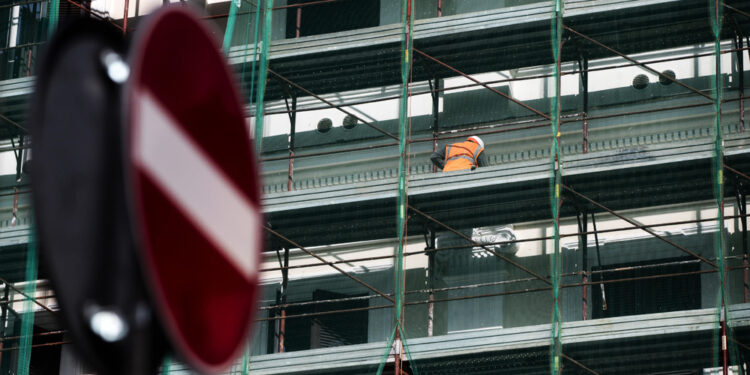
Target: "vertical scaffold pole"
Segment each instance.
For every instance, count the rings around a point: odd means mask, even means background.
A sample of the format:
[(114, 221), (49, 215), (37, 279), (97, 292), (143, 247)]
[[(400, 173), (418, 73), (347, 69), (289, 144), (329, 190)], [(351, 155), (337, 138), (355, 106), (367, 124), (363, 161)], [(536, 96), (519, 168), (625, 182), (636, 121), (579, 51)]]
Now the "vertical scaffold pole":
[(581, 62), (579, 65), (581, 72), (581, 78), (583, 95), (583, 154), (588, 153), (588, 149), (589, 145), (588, 136), (589, 124), (588, 115), (589, 107), (588, 103), (589, 95), (588, 72), (588, 56), (581, 56)]
[(552, 278), (553, 302), (550, 353), (550, 370), (552, 375), (562, 374), (561, 361), (562, 351), (560, 338), (561, 338), (562, 319), (560, 305), (561, 261), (559, 229), (560, 189), (562, 170), (559, 144), (560, 132), (560, 74), (561, 66), (560, 62), (562, 43), (563, 0), (555, 0), (553, 4), (553, 12), (551, 22), (552, 49), (555, 66), (554, 78), (555, 82), (554, 96), (550, 100), (550, 115), (552, 122), (553, 137), (551, 151), (550, 200), (552, 212), (554, 239), (553, 252), (550, 257), (550, 271)]
[[(294, 158), (295, 134), (296, 132), (296, 109), (297, 99), (296, 95), (292, 95), (292, 103), (291, 110), (287, 103), (287, 107), (289, 112), (290, 122), (289, 149), (288, 178), (288, 183), (287, 190), (292, 192), (293, 188)], [(302, 7), (297, 7), (296, 11), (296, 15), (295, 38), (299, 38), (301, 34)]]
[(288, 140), (289, 155), (287, 183), (287, 190), (292, 191), (294, 187), (293, 185), (294, 177), (294, 161), (295, 149), (296, 127), (296, 119), (297, 98), (295, 94), (292, 94), (292, 102), (291, 107), (287, 106), (289, 112), (290, 124), (290, 132)]
[(0, 370), (4, 368), (2, 366), (3, 362), (3, 356), (4, 340), (6, 336), (6, 331), (8, 315), (8, 311), (10, 307), (10, 287), (7, 283), (2, 286), (4, 290), (2, 299), (0, 299), (0, 364)]
[(741, 194), (741, 198), (740, 202), (741, 206), (741, 211), (742, 237), (743, 245), (742, 243), (743, 257), (743, 268), (744, 270), (743, 274), (744, 284), (744, 303), (750, 302), (750, 292), (749, 288), (750, 280), (750, 276), (748, 268), (748, 251), (747, 236), (748, 232), (747, 223), (747, 210), (746, 195), (744, 191)]
[[(435, 152), (438, 146), (438, 142), (437, 140), (439, 129), (439, 101), (440, 79), (435, 77), (430, 85), (431, 89), (432, 107), (433, 122), (432, 129), (432, 151)], [(433, 172), (437, 172), (437, 165), (432, 165)]]
[(278, 335), (278, 352), (281, 353), (285, 352), (286, 324), (286, 319), (287, 311), (285, 306), (287, 302), (288, 289), (289, 252), (289, 248), (285, 246), (284, 249), (284, 255), (283, 262), (279, 259), (282, 270), (282, 281), (280, 293), (280, 299), (277, 299), (278, 304), (282, 306), (280, 309), (280, 315)]
[(122, 32), (124, 36), (127, 35), (127, 25), (129, 9), (129, 0), (125, 0), (124, 5), (123, 23)]
[(744, 114), (745, 110), (744, 105), (744, 60), (742, 51), (744, 47), (743, 46), (743, 39), (741, 35), (737, 35), (737, 53), (736, 55), (738, 64), (739, 86), (739, 101), (740, 131), (744, 132), (745, 128)]
[(301, 35), (301, 27), (302, 9), (301, 7), (297, 7), (296, 14), (296, 21), (295, 34), (295, 38), (299, 38)]
[(740, 176), (735, 174), (734, 182), (735, 184), (735, 193), (737, 208), (739, 214), (741, 234), (743, 261), (743, 302), (748, 303), (750, 300), (750, 276), (748, 268), (748, 256), (747, 233), (747, 222), (746, 199), (745, 188)]
[(435, 294), (434, 290), (436, 283), (436, 263), (435, 259), (436, 239), (436, 233), (434, 229), (429, 229), (429, 240), (428, 249), (430, 250), (428, 254), (428, 278), (427, 283), (429, 291), (428, 300), (429, 300), (428, 307), (428, 319), (427, 336), (432, 337), (434, 333), (434, 304)]
[(587, 212), (579, 210), (578, 216), (579, 240), (579, 245), (581, 249), (582, 263), (581, 261), (582, 279), (582, 320), (587, 320), (588, 304), (588, 281), (589, 277), (588, 266), (587, 232), (588, 225), (587, 220), (588, 216)]

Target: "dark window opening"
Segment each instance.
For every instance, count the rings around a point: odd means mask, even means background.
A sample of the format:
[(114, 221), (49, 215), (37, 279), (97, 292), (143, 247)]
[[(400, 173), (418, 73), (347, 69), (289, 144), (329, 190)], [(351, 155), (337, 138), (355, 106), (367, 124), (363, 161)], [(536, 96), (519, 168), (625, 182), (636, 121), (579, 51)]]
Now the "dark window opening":
[[(368, 317), (368, 310), (350, 312), (319, 315), (288, 319), (285, 324), (285, 348), (286, 352), (367, 343)], [(286, 316), (294, 315), (363, 308), (368, 306), (368, 300), (355, 300), (338, 302), (322, 303), (304, 306), (293, 306), (287, 309)], [(312, 301), (334, 300), (360, 296), (362, 295), (350, 295), (321, 290), (314, 290)]]
[(71, 22), (78, 18), (82, 18), (91, 17), (89, 13), (82, 8), (91, 9), (91, 0), (75, 0), (69, 1), (65, 0), (67, 1), (60, 2), (59, 11), (59, 21), (61, 25)]
[[(28, 371), (29, 375), (39, 375), (56, 374), (60, 373), (60, 362), (62, 349), (63, 335), (57, 331), (50, 331), (35, 324), (32, 333), (30, 360)], [(0, 335), (4, 338), (0, 343), (0, 348), (4, 349), (0, 353), (0, 373), (5, 374), (10, 374), (17, 370), (18, 363), (22, 354), (20, 349), (22, 342), (21, 337), (22, 316), (12, 312), (5, 312), (4, 316), (8, 321), (8, 326), (0, 329)], [(41, 315), (37, 313), (37, 318)]]
[(29, 368), (29, 375), (37, 375), (56, 374), (60, 373), (60, 363), (63, 338), (63, 334), (54, 333), (39, 327), (35, 325), (33, 333), (35, 335), (32, 341), (32, 345), (36, 346), (32, 352)]
[[(594, 285), (591, 290), (593, 311), (592, 318), (601, 318), (696, 309), (701, 308), (701, 289), (700, 274), (685, 275), (636, 280), (605, 284), (607, 310), (602, 310), (602, 297), (599, 285)], [(687, 263), (652, 267), (623, 271), (604, 273), (604, 280), (612, 280), (671, 274), (688, 273), (700, 270), (700, 265), (696, 263)], [(677, 261), (692, 260), (689, 258), (674, 258), (654, 261), (627, 263), (592, 268), (593, 272), (601, 269), (608, 270), (619, 268), (666, 263), (671, 263)], [(596, 273), (591, 276), (594, 282), (602, 280), (602, 274)]]
[[(40, 42), (44, 39), (46, 32), (42, 15), (47, 6), (46, 3), (30, 3), (17, 6), (19, 16), (15, 20), (12, 13), (16, 7), (10, 6), (0, 9), (0, 18), (9, 21), (0, 31), (0, 68), (0, 80), (18, 78), (33, 75)], [(13, 41), (10, 36), (14, 36)], [(17, 22), (16, 26), (12, 25)]]
[[(369, 27), (379, 26), (380, 20), (380, 0), (343, 0), (334, 2), (311, 5), (297, 8), (293, 7), (287, 8), (286, 25), (286, 38), (295, 38), (297, 33), (298, 8), (300, 15), (299, 36), (308, 36), (352, 30)], [(315, 0), (289, 0), (288, 5), (309, 3)]]
[(12, 283), (26, 281), (25, 267), (26, 269), (27, 245), (19, 245), (17, 246), (11, 246), (3, 247), (0, 251), (0, 274), (7, 280)]

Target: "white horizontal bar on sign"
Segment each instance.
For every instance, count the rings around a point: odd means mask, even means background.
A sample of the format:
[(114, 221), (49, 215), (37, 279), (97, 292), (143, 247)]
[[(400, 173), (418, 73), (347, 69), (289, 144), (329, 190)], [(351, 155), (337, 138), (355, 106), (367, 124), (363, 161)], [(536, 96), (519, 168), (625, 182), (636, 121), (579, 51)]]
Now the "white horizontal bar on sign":
[(194, 226), (248, 279), (252, 279), (257, 271), (256, 257), (254, 248), (259, 241), (260, 209), (251, 202), (247, 198), (235, 184), (206, 153), (180, 126), (149, 92), (145, 91), (134, 95), (138, 121), (140, 125), (134, 135), (134, 163), (168, 196)]

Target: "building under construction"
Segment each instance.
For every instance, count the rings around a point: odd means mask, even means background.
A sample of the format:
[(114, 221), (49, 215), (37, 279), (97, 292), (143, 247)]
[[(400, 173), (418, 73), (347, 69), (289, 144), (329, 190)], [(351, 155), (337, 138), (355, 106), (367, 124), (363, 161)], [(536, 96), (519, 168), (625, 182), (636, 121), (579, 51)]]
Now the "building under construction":
[[(750, 192), (750, 133), (744, 84), (750, 84), (750, 1), (736, 0), (239, 0), (201, 3), (236, 75), (261, 163), (266, 236), (259, 310), (247, 349), (226, 374), (746, 374), (750, 368), (750, 269), (746, 195)], [(27, 110), (34, 87), (35, 64), (49, 34), (67, 19), (85, 16), (104, 20), (127, 35), (135, 31), (144, 15), (156, 5), (144, 1), (0, 0), (0, 308), (0, 374), (89, 374), (56, 316), (58, 307), (33, 246), (29, 194), (31, 176)], [(483, 138), (489, 166), (445, 173), (430, 163), (431, 152), (474, 135)], [(161, 373), (190, 374), (179, 358), (166, 357)]]

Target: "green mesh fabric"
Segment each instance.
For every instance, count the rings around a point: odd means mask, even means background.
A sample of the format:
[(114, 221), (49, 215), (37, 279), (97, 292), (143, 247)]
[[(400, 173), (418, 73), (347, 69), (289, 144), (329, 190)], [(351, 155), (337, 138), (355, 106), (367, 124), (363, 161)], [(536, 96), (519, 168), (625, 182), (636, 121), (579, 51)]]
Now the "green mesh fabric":
[(401, 92), (399, 100), (399, 151), (400, 155), (398, 171), (398, 194), (396, 210), (397, 236), (398, 241), (395, 262), (395, 278), (394, 293), (395, 297), (394, 318), (394, 332), (388, 341), (388, 345), (377, 371), (378, 375), (382, 374), (395, 337), (396, 352), (400, 354), (402, 345), (408, 351), (407, 336), (404, 331), (402, 323), (403, 319), (405, 280), (403, 253), (406, 240), (406, 221), (408, 201), (407, 196), (408, 183), (407, 178), (407, 167), (408, 159), (407, 141), (409, 137), (409, 88), (412, 62), (413, 24), (413, 5), (411, 0), (405, 0), (403, 9), (401, 51)]
[[(714, 70), (711, 84), (712, 88), (715, 117), (714, 121), (713, 160), (713, 183), (715, 203), (717, 207), (716, 224), (718, 228), (726, 228), (724, 216), (725, 206), (725, 164), (724, 145), (722, 119), (722, 102), (724, 98), (724, 89), (721, 58), (722, 54), (721, 41), (721, 32), (723, 21), (723, 4), (719, 1), (708, 1), (711, 29), (712, 33), (715, 39), (713, 45)], [(726, 259), (728, 248), (724, 231), (720, 231), (715, 235), (714, 251), (718, 266), (717, 319), (718, 324), (715, 330), (714, 349), (715, 347), (714, 367), (733, 367), (737, 373), (746, 374), (746, 369), (742, 364), (739, 354), (739, 342), (734, 331), (732, 314), (729, 307), (732, 303), (729, 285), (730, 266)]]
[(560, 297), (562, 266), (562, 256), (560, 250), (560, 240), (559, 213), (561, 201), (562, 159), (559, 142), (560, 132), (560, 98), (561, 94), (560, 89), (561, 84), (560, 77), (560, 63), (562, 43), (563, 6), (563, 0), (556, 0), (553, 5), (552, 14), (552, 23), (551, 35), (553, 58), (556, 63), (554, 73), (554, 93), (551, 97), (550, 104), (550, 110), (552, 137), (551, 153), (550, 201), (552, 214), (554, 243), (553, 252), (550, 257), (550, 270), (553, 292), (553, 304), (551, 330), (550, 357), (550, 374), (556, 375), (561, 373), (562, 351), (561, 337), (562, 333), (562, 320)]
[(47, 28), (48, 32), (48, 37), (52, 35), (54, 32), (56, 30), (59, 16), (59, 0), (49, 0), (49, 15)]
[(256, 153), (260, 154), (262, 150), (263, 130), (263, 107), (266, 83), (266, 79), (268, 67), (268, 58), (270, 50), (271, 35), (272, 29), (271, 25), (273, 13), (273, 0), (266, 0), (265, 2), (261, 52), (259, 58), (259, 71), (258, 76), (263, 78), (258, 80), (257, 87), (256, 121), (254, 135)]
[(163, 358), (160, 373), (163, 374), (167, 374), (171, 373), (171, 367), (172, 363), (171, 356), (167, 355)]
[(21, 335), (19, 347), (18, 366), (17, 364), (18, 374), (25, 375), (29, 374), (32, 352), (33, 333), (36, 305), (34, 300), (36, 293), (36, 286), (38, 271), (38, 259), (35, 235), (32, 229), (29, 239), (27, 248), (25, 274), (25, 282), (23, 290), (25, 295), (23, 305), (23, 313), (21, 317)]
[(232, 39), (234, 32), (236, 22), (238, 10), (242, 3), (242, 0), (237, 0), (235, 1), (231, 1), (229, 15), (228, 14), (227, 24), (223, 40), (222, 47), (225, 53), (228, 53), (231, 45)]

